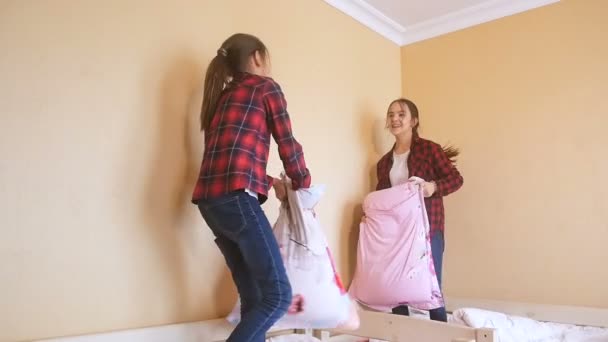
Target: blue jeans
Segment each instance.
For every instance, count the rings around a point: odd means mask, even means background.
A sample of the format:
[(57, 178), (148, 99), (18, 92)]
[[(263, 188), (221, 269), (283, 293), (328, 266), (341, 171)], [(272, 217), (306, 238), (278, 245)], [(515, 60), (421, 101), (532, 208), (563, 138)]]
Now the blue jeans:
[[(442, 263), (445, 246), (444, 233), (442, 232), (434, 232), (431, 236), (431, 250), (438, 282), (441, 289), (442, 279)], [(447, 313), (445, 307), (440, 307), (429, 311), (429, 315), (431, 320), (447, 322)], [(407, 305), (402, 305), (392, 309), (393, 314), (409, 316), (409, 310)]]
[(216, 237), (215, 242), (224, 256), (241, 299), (241, 320), (226, 342), (264, 342), (267, 330), (286, 313), (292, 298), (291, 288), (280, 253), (278, 244), (273, 234), (271, 226), (257, 199), (243, 191), (238, 191), (221, 197), (199, 201), (198, 206), (204, 219)]

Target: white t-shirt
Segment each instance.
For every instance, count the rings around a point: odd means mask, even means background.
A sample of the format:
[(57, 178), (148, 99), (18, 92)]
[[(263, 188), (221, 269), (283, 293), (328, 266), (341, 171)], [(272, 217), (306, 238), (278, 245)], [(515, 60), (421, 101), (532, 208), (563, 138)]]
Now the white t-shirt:
[(408, 181), (409, 177), (409, 172), (407, 164), (408, 157), (410, 152), (408, 151), (401, 154), (397, 154), (393, 151), (393, 164), (389, 174), (390, 181), (392, 186), (400, 185)]
[(251, 196), (257, 199), (258, 199), (258, 195), (257, 193), (253, 191), (248, 188), (244, 190), (246, 191), (245, 192), (249, 194)]

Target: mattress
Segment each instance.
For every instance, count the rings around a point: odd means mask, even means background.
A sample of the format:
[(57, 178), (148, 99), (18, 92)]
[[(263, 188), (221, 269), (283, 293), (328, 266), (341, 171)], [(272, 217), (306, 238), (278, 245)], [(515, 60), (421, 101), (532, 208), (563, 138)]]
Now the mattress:
[(509, 315), (497, 312), (473, 308), (464, 308), (454, 311), (450, 319), (450, 323), (460, 324), (475, 328), (494, 328), (498, 337), (498, 342), (560, 342), (608, 342), (608, 328), (577, 326), (577, 325), (543, 322), (524, 317)]

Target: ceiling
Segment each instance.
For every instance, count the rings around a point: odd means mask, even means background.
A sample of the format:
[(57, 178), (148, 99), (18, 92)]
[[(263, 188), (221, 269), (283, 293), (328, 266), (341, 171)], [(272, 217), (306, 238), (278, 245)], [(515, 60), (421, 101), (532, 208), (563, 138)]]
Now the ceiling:
[(399, 45), (406, 45), (483, 23), (557, 2), (560, 0), (323, 0), (334, 7), (352, 17), (359, 22)]

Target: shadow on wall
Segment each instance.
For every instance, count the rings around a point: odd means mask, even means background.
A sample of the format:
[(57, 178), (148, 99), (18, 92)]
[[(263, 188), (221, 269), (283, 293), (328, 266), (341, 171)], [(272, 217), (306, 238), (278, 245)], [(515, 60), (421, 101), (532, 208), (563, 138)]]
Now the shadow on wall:
[(342, 260), (346, 260), (348, 266), (342, 270), (347, 279), (352, 279), (356, 268), (357, 254), (357, 248), (360, 223), (363, 212), (362, 202), (367, 194), (375, 190), (377, 182), (376, 165), (380, 157), (386, 153), (392, 145), (391, 138), (385, 128), (385, 118), (370, 110), (362, 106), (363, 109), (359, 115), (360, 121), (360, 131), (359, 135), (362, 139), (361, 152), (367, 154), (367, 160), (365, 170), (367, 170), (366, 174), (362, 175), (368, 180), (361, 192), (361, 201), (354, 203), (348, 203), (344, 211), (343, 226), (347, 228), (343, 232), (342, 241), (348, 241), (348, 247), (343, 249)]
[[(195, 86), (191, 91), (187, 117), (184, 121), (184, 130), (186, 133), (184, 136), (184, 143), (187, 147), (188, 163), (188, 168), (189, 172), (184, 191), (188, 201), (188, 205), (190, 205), (192, 190), (197, 179), (204, 149), (202, 144), (204, 135), (200, 129), (200, 113), (202, 104), (204, 87), (204, 78), (206, 70), (201, 70), (200, 74), (196, 74), (197, 79)], [(217, 295), (213, 296), (215, 302), (213, 307), (215, 311), (213, 318), (220, 317), (225, 317), (233, 308), (237, 299), (236, 289), (230, 271), (224, 264), (222, 273), (214, 287), (214, 291)], [(213, 241), (213, 236), (210, 231), (206, 226), (197, 209), (197, 222), (201, 222), (197, 227), (205, 230), (209, 237), (208, 247), (216, 250), (220, 253)], [(203, 260), (200, 260), (201, 267), (204, 267)], [(204, 303), (197, 303), (194, 305), (204, 305)], [(190, 248), (197, 248), (193, 246)]]
[[(150, 135), (153, 148), (146, 169), (147, 175), (142, 189), (140, 217), (144, 222), (153, 250), (160, 254), (161, 264), (157, 266), (165, 274), (162, 278), (169, 282), (170, 292), (158, 295), (173, 298), (171, 311), (163, 314), (180, 321), (198, 319), (201, 312), (209, 309), (204, 307), (205, 303), (197, 302), (189, 296), (204, 289), (188, 288), (197, 282), (188, 281), (187, 261), (194, 255), (201, 255), (193, 250), (199, 247), (196, 236), (206, 227), (200, 215), (197, 218), (197, 225), (193, 227), (192, 213), (199, 213), (191, 202), (192, 189), (197, 177), (202, 155), (202, 136), (199, 127), (200, 102), (202, 98), (202, 80), (204, 76), (200, 55), (190, 50), (172, 57), (159, 86), (152, 95), (146, 94), (145, 99), (157, 99), (149, 112), (154, 114), (157, 132)], [(214, 296), (216, 310), (224, 311), (231, 305), (234, 297), (227, 294), (231, 281), (230, 275), (226, 269), (216, 285), (216, 292), (223, 296)], [(211, 249), (216, 245), (210, 240), (204, 242), (206, 248)], [(204, 268), (206, 260), (190, 260)]]

